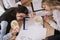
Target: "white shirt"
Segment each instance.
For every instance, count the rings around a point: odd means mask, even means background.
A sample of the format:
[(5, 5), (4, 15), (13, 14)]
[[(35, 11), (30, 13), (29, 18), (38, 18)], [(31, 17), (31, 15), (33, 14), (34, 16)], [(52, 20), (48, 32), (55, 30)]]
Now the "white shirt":
[(0, 5), (0, 16), (5, 12), (4, 8)]
[(31, 6), (27, 6), (27, 8), (30, 14), (32, 11), (32, 10)]
[[(16, 1), (14, 0), (3, 0), (3, 3), (6, 9), (8, 9), (12, 7), (16, 7), (17, 5), (18, 4), (19, 4), (18, 2), (16, 5)], [(21, 2), (19, 3), (21, 4)]]
[[(52, 21), (49, 22), (49, 23), (53, 28), (60, 31), (60, 11), (59, 10), (55, 10), (53, 11), (53, 18), (54, 18), (54, 20), (56, 21), (56, 23)], [(56, 24), (57, 23), (57, 24)]]

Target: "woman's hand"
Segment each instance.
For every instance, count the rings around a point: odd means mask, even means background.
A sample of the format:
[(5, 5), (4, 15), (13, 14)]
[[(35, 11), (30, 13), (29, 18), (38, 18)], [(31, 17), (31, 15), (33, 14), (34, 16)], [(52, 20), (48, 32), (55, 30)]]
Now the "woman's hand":
[(10, 34), (11, 33), (13, 35), (14, 35), (18, 32), (15, 30), (11, 30)]
[(44, 15), (44, 21), (46, 21), (48, 23), (53, 20), (52, 19), (51, 17), (46, 15), (45, 17)]
[(31, 12), (29, 15), (30, 18), (34, 18), (36, 15), (36, 13), (35, 12)]

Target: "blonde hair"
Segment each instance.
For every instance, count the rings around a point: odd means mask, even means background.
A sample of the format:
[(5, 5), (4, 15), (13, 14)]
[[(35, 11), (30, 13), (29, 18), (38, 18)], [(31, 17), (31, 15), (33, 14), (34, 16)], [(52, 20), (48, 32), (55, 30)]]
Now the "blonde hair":
[(46, 4), (54, 9), (55, 9), (59, 8), (60, 10), (60, 8), (56, 6), (60, 6), (60, 2), (57, 0), (42, 0), (42, 5), (45, 3)]
[(26, 2), (21, 5), (25, 6), (30, 6), (32, 1), (33, 0), (27, 0)]

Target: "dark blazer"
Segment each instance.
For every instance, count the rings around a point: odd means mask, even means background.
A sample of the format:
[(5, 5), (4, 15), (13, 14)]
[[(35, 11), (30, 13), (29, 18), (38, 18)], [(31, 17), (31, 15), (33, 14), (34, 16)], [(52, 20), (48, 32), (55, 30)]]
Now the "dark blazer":
[(2, 16), (0, 18), (0, 22), (5, 21), (9, 22), (8, 23), (7, 30), (6, 31), (6, 35), (9, 31), (11, 27), (10, 24), (10, 22), (15, 19), (16, 19), (15, 14), (16, 16), (16, 10), (15, 12), (16, 7), (12, 8), (9, 9), (5, 11), (7, 12), (4, 12)]

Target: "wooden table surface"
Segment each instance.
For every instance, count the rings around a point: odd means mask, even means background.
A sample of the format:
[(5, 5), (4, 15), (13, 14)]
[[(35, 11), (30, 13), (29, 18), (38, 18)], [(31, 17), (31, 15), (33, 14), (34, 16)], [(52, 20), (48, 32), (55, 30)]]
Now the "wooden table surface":
[(47, 27), (46, 37), (48, 37), (54, 35), (54, 30), (48, 23), (44, 22), (44, 25), (46, 29)]

